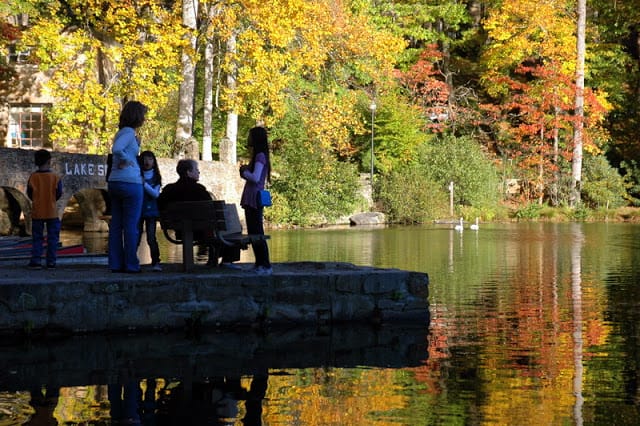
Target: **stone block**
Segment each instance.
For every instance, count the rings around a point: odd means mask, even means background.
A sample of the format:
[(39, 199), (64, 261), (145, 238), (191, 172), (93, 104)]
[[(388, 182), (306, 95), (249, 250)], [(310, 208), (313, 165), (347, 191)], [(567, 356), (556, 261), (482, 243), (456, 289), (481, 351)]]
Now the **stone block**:
[(408, 274), (407, 284), (408, 291), (415, 296), (421, 298), (428, 299), (429, 295), (429, 278), (428, 274), (412, 272)]
[[(317, 315), (316, 310), (320, 307), (316, 306), (302, 305), (292, 305), (284, 303), (269, 305), (265, 308), (266, 317), (271, 323), (279, 325), (288, 323), (303, 324), (312, 324), (316, 323)], [(329, 305), (323, 308), (328, 309)]]
[(215, 326), (234, 324), (252, 324), (263, 315), (263, 310), (262, 306), (258, 304), (249, 296), (234, 298), (228, 298), (224, 301), (216, 305), (215, 312), (215, 316), (204, 318), (204, 324)]
[(377, 270), (366, 276), (363, 283), (363, 292), (366, 294), (384, 294), (396, 291), (405, 291), (406, 281), (407, 277), (405, 273), (388, 274), (381, 270)]
[(299, 285), (282, 287), (278, 286), (274, 286), (274, 293), (271, 298), (272, 303), (282, 303), (294, 305), (328, 305), (330, 302), (330, 293), (327, 289), (325, 284), (327, 280), (327, 276), (321, 276), (310, 278), (304, 282), (301, 282)]
[(361, 294), (363, 290), (363, 282), (361, 274), (351, 273), (346, 273), (344, 274), (336, 274), (335, 279), (335, 287), (337, 291), (342, 293)]
[(406, 305), (405, 301), (401, 301), (384, 298), (377, 301), (377, 306), (379, 310), (386, 311), (402, 311)]
[(358, 320), (371, 320), (375, 307), (375, 302), (372, 298), (361, 295), (342, 295), (334, 297), (332, 301), (332, 320), (340, 322)]
[(192, 299), (194, 296), (194, 290), (190, 284), (180, 284), (170, 283), (165, 281), (156, 283), (154, 285), (138, 286), (131, 302), (141, 306), (167, 303), (166, 304), (174, 303), (178, 301), (186, 301)]

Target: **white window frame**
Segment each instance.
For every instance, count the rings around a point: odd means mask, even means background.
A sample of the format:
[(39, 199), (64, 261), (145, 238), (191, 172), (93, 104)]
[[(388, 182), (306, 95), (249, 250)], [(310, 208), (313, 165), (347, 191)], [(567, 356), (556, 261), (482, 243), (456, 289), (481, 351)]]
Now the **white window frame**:
[(45, 116), (47, 108), (50, 104), (18, 104), (9, 106), (9, 119), (7, 137), (7, 146), (16, 148), (35, 149), (52, 146), (48, 139), (50, 129)]

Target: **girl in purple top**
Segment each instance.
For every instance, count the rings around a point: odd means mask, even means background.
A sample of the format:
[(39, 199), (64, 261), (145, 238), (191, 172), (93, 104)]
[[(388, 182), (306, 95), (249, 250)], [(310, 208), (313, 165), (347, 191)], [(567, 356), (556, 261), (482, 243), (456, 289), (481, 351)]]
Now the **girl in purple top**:
[[(240, 176), (246, 180), (240, 203), (245, 212), (245, 217), (247, 229), (247, 233), (264, 235), (263, 216), (263, 208), (257, 204), (258, 191), (264, 189), (265, 181), (269, 179), (270, 171), (269, 149), (266, 129), (262, 127), (255, 127), (249, 130), (248, 145), (251, 155), (251, 160), (249, 164), (240, 166)], [(255, 260), (254, 271), (261, 275), (271, 275), (272, 269), (269, 258), (268, 244), (265, 240), (252, 243)]]

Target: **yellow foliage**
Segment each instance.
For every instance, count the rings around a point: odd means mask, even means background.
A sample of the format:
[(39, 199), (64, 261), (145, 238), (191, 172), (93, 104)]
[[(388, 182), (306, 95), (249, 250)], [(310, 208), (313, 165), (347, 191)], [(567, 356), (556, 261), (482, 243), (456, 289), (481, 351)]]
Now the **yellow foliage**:
[(575, 25), (573, 18), (568, 14), (565, 2), (553, 0), (542, 1), (532, 0), (505, 0), (499, 8), (495, 8), (484, 24), (488, 33), (490, 42), (483, 59), (488, 72), (483, 78), (489, 92), (494, 95), (504, 92), (504, 88), (496, 84), (495, 75), (511, 70), (526, 60), (558, 63), (562, 64), (562, 73), (569, 76), (575, 73), (576, 48)]
[(347, 93), (343, 96), (339, 96), (332, 92), (327, 92), (300, 102), (300, 109), (302, 113), (304, 123), (311, 140), (316, 141), (324, 151), (333, 151), (342, 156), (348, 156), (353, 153), (355, 148), (351, 144), (353, 134), (362, 134), (364, 130), (362, 123), (358, 120), (357, 107), (358, 101), (355, 93)]
[[(105, 152), (115, 129), (121, 104), (126, 100), (136, 99), (150, 106), (149, 118), (153, 118), (155, 106), (164, 106), (181, 81), (181, 55), (184, 50), (195, 57), (198, 53), (190, 49), (188, 31), (182, 24), (181, 4), (177, 1), (170, 10), (162, 0), (136, 2), (112, 0), (69, 0), (48, 2), (41, 15), (32, 17), (32, 26), (24, 35), (23, 43), (31, 49), (40, 65), (50, 78), (45, 89), (57, 100), (50, 113), (54, 147), (81, 142), (89, 152)], [(351, 7), (351, 2), (337, 0), (283, 0), (268, 2), (257, 0), (201, 1), (200, 12), (209, 18), (200, 36), (215, 41), (223, 71), (236, 77), (236, 85), (227, 88), (222, 80), (220, 108), (272, 124), (283, 116), (293, 83), (301, 77), (317, 82), (324, 75), (346, 67), (366, 84), (380, 88), (391, 78), (395, 59), (405, 46), (402, 39), (375, 27), (368, 16)], [(312, 94), (315, 105), (307, 102), (299, 107), (312, 115), (305, 119), (317, 130), (318, 143), (338, 153), (350, 153), (349, 137), (362, 131), (354, 95)], [(235, 37), (236, 51), (228, 51), (224, 46), (231, 37)]]
[[(245, 0), (237, 2), (227, 1), (211, 19), (211, 35), (218, 35), (224, 40), (235, 33), (238, 50), (234, 53), (227, 52), (224, 59), (226, 72), (237, 72), (237, 87), (225, 89), (224, 97), (226, 110), (262, 120), (268, 125), (282, 117), (285, 112), (286, 93), (292, 82), (301, 76), (315, 78), (325, 69), (336, 64), (348, 64), (364, 75), (368, 75), (373, 81), (381, 81), (385, 78), (390, 78), (396, 56), (404, 46), (402, 40), (387, 33), (375, 29), (366, 16), (356, 16), (349, 11), (348, 6), (339, 1), (292, 0), (273, 2)], [(350, 107), (342, 110), (343, 115), (354, 111)], [(343, 123), (356, 120), (352, 117), (340, 120)]]
[[(55, 147), (63, 147), (70, 143), (85, 145), (88, 153), (101, 153), (108, 150), (123, 100), (135, 99), (149, 105), (151, 118), (155, 105), (163, 105), (180, 80), (180, 53), (185, 43), (180, 15), (175, 11), (163, 8), (161, 0), (148, 0), (141, 4), (119, 1), (71, 0), (66, 3), (69, 9), (63, 9), (58, 1), (49, 3), (46, 13), (33, 18), (33, 26), (24, 33), (23, 44), (31, 47), (42, 68), (50, 77), (45, 90), (55, 98), (56, 102), (49, 114), (52, 127), (51, 139)], [(70, 24), (70, 18), (76, 21), (84, 25)], [(72, 10), (75, 16), (70, 17), (68, 10)]]

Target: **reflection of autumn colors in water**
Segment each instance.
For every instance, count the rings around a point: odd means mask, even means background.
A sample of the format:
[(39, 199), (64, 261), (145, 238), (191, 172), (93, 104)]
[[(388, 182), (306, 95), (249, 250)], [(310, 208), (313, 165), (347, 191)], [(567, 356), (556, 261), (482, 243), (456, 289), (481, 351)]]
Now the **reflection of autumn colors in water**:
[[(361, 366), (349, 368), (295, 368), (270, 370), (266, 392), (261, 407), (264, 424), (418, 425), (437, 424), (637, 424), (640, 412), (640, 226), (629, 224), (573, 224), (527, 223), (523, 224), (481, 224), (479, 232), (455, 232), (452, 227), (440, 226), (271, 231), (270, 250), (274, 261), (340, 261), (429, 272), (431, 320), (428, 336), (428, 353), (422, 366), (399, 369)], [(246, 410), (240, 402), (234, 424), (239, 424)], [(251, 377), (243, 378), (248, 389)]]

